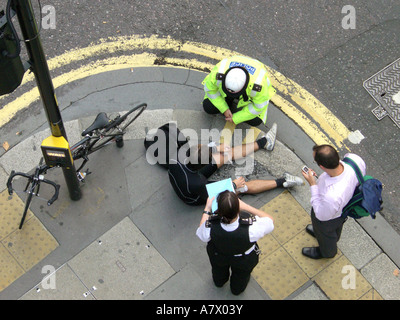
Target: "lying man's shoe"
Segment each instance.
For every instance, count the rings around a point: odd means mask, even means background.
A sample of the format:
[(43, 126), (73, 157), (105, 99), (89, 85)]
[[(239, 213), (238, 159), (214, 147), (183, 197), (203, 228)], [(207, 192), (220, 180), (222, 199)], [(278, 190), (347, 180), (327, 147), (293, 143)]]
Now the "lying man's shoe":
[(288, 173), (284, 173), (284, 176), (283, 176), (286, 181), (283, 183), (283, 187), (288, 188), (290, 187), (304, 185), (304, 182), (302, 178), (292, 175)]
[(303, 255), (313, 259), (320, 259), (324, 257), (321, 255), (319, 247), (305, 247), (302, 249), (302, 253)]
[(260, 148), (265, 149), (269, 151), (273, 150), (275, 145), (277, 132), (277, 125), (278, 124), (274, 123), (269, 131), (265, 134), (264, 132), (260, 132), (256, 142), (257, 142)]
[(277, 124), (275, 123), (274, 122), (271, 128), (267, 133), (265, 137), (266, 137), (267, 141), (266, 149), (269, 151), (272, 151), (274, 148), (276, 140), (277, 130)]

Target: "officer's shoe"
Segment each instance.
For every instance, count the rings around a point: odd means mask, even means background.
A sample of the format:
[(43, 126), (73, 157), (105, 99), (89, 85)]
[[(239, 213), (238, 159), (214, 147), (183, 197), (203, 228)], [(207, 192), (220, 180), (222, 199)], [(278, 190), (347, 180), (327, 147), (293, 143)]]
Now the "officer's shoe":
[(292, 175), (288, 173), (284, 173), (284, 175), (283, 176), (286, 181), (283, 183), (283, 187), (287, 188), (297, 186), (304, 185), (304, 182), (302, 178)]

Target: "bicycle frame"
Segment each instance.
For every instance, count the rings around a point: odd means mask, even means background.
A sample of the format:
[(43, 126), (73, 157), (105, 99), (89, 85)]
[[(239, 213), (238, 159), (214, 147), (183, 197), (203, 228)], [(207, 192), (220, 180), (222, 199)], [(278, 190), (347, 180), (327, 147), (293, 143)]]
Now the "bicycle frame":
[[(78, 174), (88, 161), (88, 155), (102, 148), (110, 142), (115, 140), (118, 147), (122, 147), (122, 138), (125, 133), (124, 129), (142, 113), (147, 106), (148, 105), (144, 103), (129, 111), (123, 115), (111, 120), (108, 117), (105, 113), (99, 113), (93, 123), (82, 133), (86, 136), (81, 140), (70, 148), (72, 153), (73, 160), (83, 159), (83, 162), (77, 170)], [(125, 121), (127, 116), (135, 110), (139, 110), (141, 111), (122, 129), (118, 126)], [(116, 132), (109, 133), (110, 130), (116, 130)], [(105, 139), (101, 144), (98, 144), (99, 141)]]
[[(93, 133), (92, 135), (87, 135), (81, 140), (70, 148), (72, 155), (74, 161), (79, 159), (83, 159), (83, 163), (80, 166), (76, 171), (79, 172), (85, 165), (89, 161), (88, 156), (92, 153), (97, 151), (107, 145), (110, 141), (119, 137), (124, 133), (120, 132), (113, 134), (105, 134), (99, 130), (96, 130), (100, 132)], [(95, 146), (98, 142), (103, 139), (108, 139), (100, 145), (96, 147)]]

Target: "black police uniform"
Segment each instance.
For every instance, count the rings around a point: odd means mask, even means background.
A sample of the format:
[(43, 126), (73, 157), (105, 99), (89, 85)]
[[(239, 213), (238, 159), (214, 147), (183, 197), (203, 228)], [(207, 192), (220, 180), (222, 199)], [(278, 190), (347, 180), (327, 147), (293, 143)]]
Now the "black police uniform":
[[(211, 216), (205, 226), (211, 228), (210, 233), (211, 240), (207, 243), (207, 251), (212, 267), (212, 274), (214, 282), (217, 287), (221, 287), (229, 280), (230, 268), (232, 272), (230, 279), (230, 285), (232, 293), (236, 295), (244, 291), (250, 279), (250, 274), (259, 261), (258, 253), (259, 253), (256, 242), (250, 242), (249, 235), (249, 227), (256, 219), (247, 212), (242, 212), (239, 217), (239, 226), (236, 230), (229, 232), (224, 230), (221, 225), (221, 218), (218, 216)], [(248, 254), (244, 253), (255, 245), (255, 249)]]

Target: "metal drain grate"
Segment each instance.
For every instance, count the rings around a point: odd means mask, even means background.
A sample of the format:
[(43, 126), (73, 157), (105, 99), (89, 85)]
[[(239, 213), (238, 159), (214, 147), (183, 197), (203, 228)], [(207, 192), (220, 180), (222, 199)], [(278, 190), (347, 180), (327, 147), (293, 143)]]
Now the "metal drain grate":
[(389, 116), (400, 129), (400, 59), (398, 59), (392, 63), (365, 81), (364, 80), (363, 86), (379, 105), (371, 111), (379, 121), (386, 116)]

